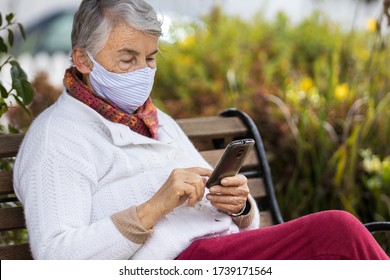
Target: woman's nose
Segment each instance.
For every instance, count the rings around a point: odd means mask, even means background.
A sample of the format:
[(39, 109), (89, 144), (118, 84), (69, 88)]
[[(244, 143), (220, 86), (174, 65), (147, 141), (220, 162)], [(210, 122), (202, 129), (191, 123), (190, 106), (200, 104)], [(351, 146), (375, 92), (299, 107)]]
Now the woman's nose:
[(140, 69), (147, 67), (148, 67), (147, 61), (145, 60), (140, 60), (137, 66), (137, 70)]
[(135, 70), (136, 70), (148, 67), (151, 68), (156, 68), (156, 63), (155, 59), (145, 58), (147, 59), (139, 60), (138, 62)]

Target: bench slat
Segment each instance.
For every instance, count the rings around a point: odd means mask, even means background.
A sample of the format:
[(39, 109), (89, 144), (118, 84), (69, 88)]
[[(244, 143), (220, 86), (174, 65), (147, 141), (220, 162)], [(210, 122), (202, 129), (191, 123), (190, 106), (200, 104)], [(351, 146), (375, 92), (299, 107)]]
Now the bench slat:
[(260, 178), (251, 178), (249, 179), (248, 180), (248, 184), (250, 191), (251, 195), (256, 199), (265, 197), (266, 196), (266, 192), (263, 180)]
[(4, 171), (0, 171), (0, 195), (10, 194), (14, 193), (13, 187), (13, 183), (12, 172)]
[(31, 260), (33, 259), (31, 253), (28, 242), (24, 244), (0, 246), (0, 259), (3, 260)]
[(24, 136), (24, 134), (11, 134), (3, 135), (5, 134), (0, 134), (0, 158), (12, 157), (16, 156), (17, 152), (22, 141)]
[(260, 219), (261, 227), (265, 227), (269, 226), (274, 225), (274, 224), (270, 211), (260, 211)]
[(243, 124), (240, 119), (235, 117), (229, 118), (225, 118), (217, 116), (211, 117), (202, 117), (196, 118), (180, 119), (176, 121), (189, 138), (208, 138), (212, 137), (214, 138), (230, 136), (239, 136), (244, 134), (247, 132), (247, 128)]
[(12, 230), (17, 229), (25, 228), (25, 220), (23, 211), (23, 207), (19, 206), (15, 207), (9, 208), (0, 208), (0, 231)]
[(229, 142), (236, 138), (243, 138), (247, 134), (247, 129), (243, 123), (241, 122), (239, 118), (225, 118), (218, 116), (212, 117), (205, 117), (185, 119), (180, 119), (176, 121), (184, 131), (196, 148), (200, 151), (215, 149), (217, 147), (223, 148)]

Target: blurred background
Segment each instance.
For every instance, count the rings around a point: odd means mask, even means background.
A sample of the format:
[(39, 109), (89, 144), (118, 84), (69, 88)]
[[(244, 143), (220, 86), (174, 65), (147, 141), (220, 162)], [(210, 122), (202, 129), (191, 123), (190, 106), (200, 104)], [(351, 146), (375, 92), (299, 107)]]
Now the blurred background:
[[(342, 23), (345, 28), (364, 28), (367, 20), (377, 17), (380, 12), (380, 0), (361, 1), (357, 0), (295, 0), (291, 1), (277, 0), (242, 0), (238, 2), (234, 0), (166, 0), (162, 1), (150, 0), (149, 3), (154, 6), (164, 23), (164, 35), (163, 40), (171, 40), (170, 27), (174, 22), (181, 22), (198, 21), (214, 7), (218, 5), (227, 15), (236, 15), (245, 20), (249, 20), (261, 11), (263, 17), (272, 20), (282, 10), (292, 22), (296, 23), (309, 15), (315, 10), (320, 10), (335, 22)], [(0, 9), (4, 14), (11, 12), (15, 13), (17, 19), (25, 28), (28, 35), (26, 40), (17, 40), (13, 49), (13, 54), (20, 57), (20, 61), (27, 73), (31, 77), (41, 70), (47, 69), (47, 64), (51, 65), (52, 69), (49, 74), (50, 80), (56, 85), (62, 85), (63, 70), (69, 63), (68, 55), (71, 48), (70, 35), (73, 15), (81, 0), (58, 0), (54, 1), (46, 0), (1, 0)], [(38, 58), (31, 61), (31, 56)]]
[[(160, 44), (161, 53), (158, 58), (159, 67), (153, 92), (154, 103), (175, 118), (214, 115), (229, 107), (235, 107), (245, 111), (254, 119), (263, 137), (281, 210), (286, 220), (325, 209), (341, 209), (349, 211), (364, 222), (390, 220), (390, 68), (389, 31), (390, 15), (390, 0), (209, 0), (149, 0), (163, 20), (164, 36)], [(11, 132), (25, 131), (35, 116), (55, 101), (62, 90), (62, 79), (64, 71), (69, 65), (71, 18), (81, 0), (0, 0), (0, 11), (4, 15), (12, 11), (26, 30), (26, 40), (16, 36), (10, 52), (20, 62), (35, 90), (34, 100), (28, 106), (31, 116), (15, 105), (1, 118), (3, 126)], [(9, 69), (2, 67), (0, 80), (5, 87), (10, 85)], [(390, 239), (385, 246), (390, 249)]]

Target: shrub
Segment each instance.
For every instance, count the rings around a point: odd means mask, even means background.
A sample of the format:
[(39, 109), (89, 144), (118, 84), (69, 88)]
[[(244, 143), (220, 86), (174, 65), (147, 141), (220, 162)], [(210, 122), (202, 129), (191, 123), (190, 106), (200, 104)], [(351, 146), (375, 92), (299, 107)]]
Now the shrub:
[[(32, 101), (34, 90), (29, 82), (26, 74), (20, 66), (18, 62), (12, 56), (8, 54), (9, 50), (12, 46), (14, 41), (14, 31), (13, 29), (16, 25), (23, 37), (25, 36), (23, 26), (19, 23), (15, 22), (15, 17), (13, 13), (7, 14), (4, 19), (1, 13), (0, 14), (0, 38), (0, 73), (6, 65), (10, 65), (10, 72), (12, 83), (11, 88), (7, 89), (7, 85), (4, 85), (2, 81), (0, 81), (0, 117), (9, 109), (9, 103), (6, 101), (11, 97), (28, 113), (26, 106)], [(0, 132), (2, 132), (4, 128), (0, 127)], [(6, 37), (6, 40), (2, 37)], [(6, 35), (2, 34), (6, 33)]]

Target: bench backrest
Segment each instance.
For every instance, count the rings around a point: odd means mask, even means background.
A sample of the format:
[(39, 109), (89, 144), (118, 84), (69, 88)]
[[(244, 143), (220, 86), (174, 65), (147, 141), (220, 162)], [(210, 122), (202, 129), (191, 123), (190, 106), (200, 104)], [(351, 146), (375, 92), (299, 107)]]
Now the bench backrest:
[[(25, 234), (25, 223), (23, 209), (20, 203), (16, 198), (13, 187), (12, 170), (4, 171), (0, 170), (0, 228), (1, 242), (4, 243), (6, 238), (11, 237), (16, 239), (16, 236)], [(13, 159), (16, 155), (19, 147), (24, 135), (22, 134), (17, 134), (1, 135), (0, 133), (0, 161), (6, 159)], [(25, 244), (8, 245), (1, 244), (0, 251), (0, 259), (32, 259), (28, 243), (23, 243)]]
[[(252, 196), (256, 199), (260, 209), (261, 225), (263, 227), (275, 224), (281, 223), (282, 219), (276, 201), (269, 168), (260, 135), (257, 128), (249, 117), (240, 111), (233, 109), (229, 109), (218, 116), (181, 119), (177, 120), (178, 123), (207, 161), (214, 167), (222, 154), (225, 147), (229, 142), (236, 139), (251, 138), (255, 139), (256, 145), (252, 152), (245, 162), (240, 172), (247, 176)], [(0, 234), (7, 232), (10, 234), (17, 234), (25, 229), (25, 222), (22, 207), (15, 196), (13, 188), (12, 175), (12, 171), (0, 171)], [(16, 156), (18, 149), (23, 138), (23, 134), (12, 135), (0, 135), (0, 159), (5, 158), (12, 158)], [(0, 249), (0, 259), (32, 259), (28, 244), (9, 245), (1, 244)]]

